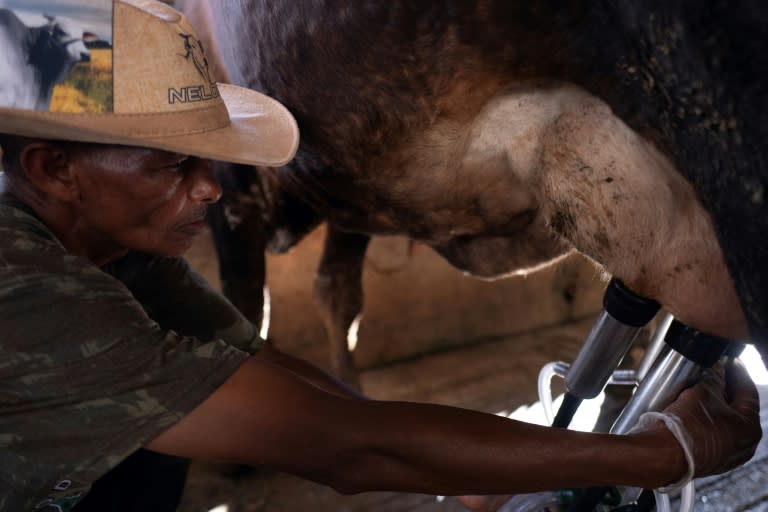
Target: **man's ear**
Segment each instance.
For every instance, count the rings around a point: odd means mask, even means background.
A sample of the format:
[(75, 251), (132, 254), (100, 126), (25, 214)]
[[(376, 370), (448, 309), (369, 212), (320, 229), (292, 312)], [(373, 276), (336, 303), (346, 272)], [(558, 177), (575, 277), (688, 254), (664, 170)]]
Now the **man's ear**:
[(78, 192), (73, 173), (73, 168), (70, 155), (64, 147), (45, 142), (33, 142), (23, 148), (19, 157), (19, 162), (29, 180), (43, 193), (48, 197), (52, 197), (65, 202), (70, 202), (78, 198)]

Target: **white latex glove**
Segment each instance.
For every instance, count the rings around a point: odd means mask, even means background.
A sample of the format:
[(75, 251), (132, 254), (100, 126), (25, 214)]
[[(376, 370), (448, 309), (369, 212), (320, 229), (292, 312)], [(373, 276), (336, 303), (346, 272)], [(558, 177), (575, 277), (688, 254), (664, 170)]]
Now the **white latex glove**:
[(664, 493), (680, 489), (694, 477), (723, 473), (751, 459), (762, 434), (759, 415), (759, 398), (756, 387), (740, 362), (731, 361), (725, 365), (721, 363), (711, 370), (705, 372), (700, 382), (681, 393), (675, 401), (661, 412), (650, 412), (641, 416), (633, 431), (644, 430), (658, 421), (662, 421), (673, 434), (681, 445), (688, 463), (688, 471), (682, 479), (659, 490)]

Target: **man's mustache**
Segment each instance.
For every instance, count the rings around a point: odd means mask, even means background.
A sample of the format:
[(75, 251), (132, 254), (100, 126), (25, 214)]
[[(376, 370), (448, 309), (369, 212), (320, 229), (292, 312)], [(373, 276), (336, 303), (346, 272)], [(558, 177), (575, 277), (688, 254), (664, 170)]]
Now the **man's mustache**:
[(177, 224), (176, 227), (181, 227), (186, 225), (204, 220), (206, 218), (208, 207), (207, 205), (200, 205), (193, 210), (190, 214), (184, 217), (184, 219)]

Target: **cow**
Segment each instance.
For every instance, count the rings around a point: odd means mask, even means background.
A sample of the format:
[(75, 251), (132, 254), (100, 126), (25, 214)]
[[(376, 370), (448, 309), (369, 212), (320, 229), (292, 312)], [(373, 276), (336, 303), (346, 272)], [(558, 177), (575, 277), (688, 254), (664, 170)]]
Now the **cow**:
[(429, 246), (461, 270), (487, 279), (549, 264), (573, 249), (584, 253), (639, 294), (655, 299), (685, 324), (714, 335), (755, 342), (764, 355), (768, 352), (768, 217), (766, 213), (768, 110), (768, 5), (756, 0), (651, 0), (646, 2), (597, 0), (452, 0), (396, 1), (247, 0), (210, 4), (196, 0), (176, 1), (199, 28), (217, 72), (228, 81), (266, 92), (287, 105), (299, 122), (302, 140), (296, 159), (275, 171), (235, 168), (223, 175), (228, 196), (212, 222), (225, 290), (256, 322), (260, 319), (265, 247), (283, 252), (321, 221), (328, 221), (327, 239), (315, 286), (331, 340), (335, 371), (349, 380), (351, 360), (346, 350), (347, 329), (362, 307), (361, 268), (370, 235), (404, 234)]
[(31, 27), (26, 25), (13, 10), (0, 8), (0, 73), (5, 77), (13, 77), (12, 81), (5, 81), (0, 87), (0, 104), (4, 105), (48, 111), (54, 86), (64, 80), (72, 66), (76, 63), (90, 60), (90, 53), (82, 38), (93, 37), (93, 34), (72, 29), (73, 21), (64, 18), (59, 20), (52, 16), (46, 16), (47, 22), (40, 26)]

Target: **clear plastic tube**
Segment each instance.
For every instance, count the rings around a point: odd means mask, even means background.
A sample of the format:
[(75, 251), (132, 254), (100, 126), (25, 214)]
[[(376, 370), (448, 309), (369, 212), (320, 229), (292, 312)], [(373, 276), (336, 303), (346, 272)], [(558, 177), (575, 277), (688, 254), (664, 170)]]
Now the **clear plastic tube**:
[(554, 411), (552, 394), (551, 389), (551, 380), (554, 375), (564, 376), (564, 368), (567, 368), (567, 363), (559, 362), (550, 362), (543, 366), (539, 373), (538, 380), (538, 388), (539, 400), (542, 406), (547, 425), (551, 425), (554, 419)]
[(695, 485), (692, 479), (681, 491), (680, 501), (680, 505), (679, 512), (691, 512), (694, 510), (695, 494)]
[[(687, 485), (682, 488), (680, 496), (680, 504), (677, 512), (692, 512), (694, 508), (695, 494), (695, 486), (694, 481), (690, 481)], [(656, 512), (671, 512), (671, 503), (668, 494), (661, 493), (654, 490), (654, 494), (656, 502)]]
[(654, 489), (654, 493), (656, 504), (656, 512), (671, 512), (671, 507), (669, 498), (667, 494), (661, 493), (655, 490)]

